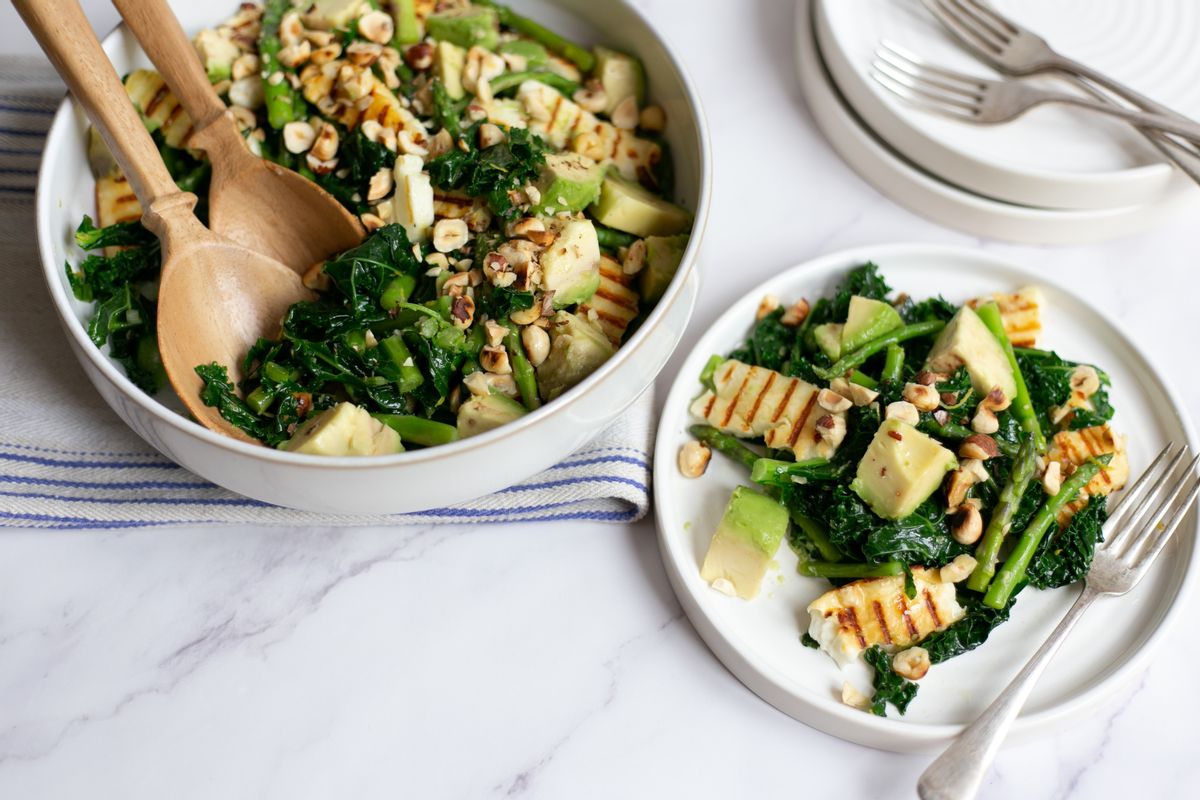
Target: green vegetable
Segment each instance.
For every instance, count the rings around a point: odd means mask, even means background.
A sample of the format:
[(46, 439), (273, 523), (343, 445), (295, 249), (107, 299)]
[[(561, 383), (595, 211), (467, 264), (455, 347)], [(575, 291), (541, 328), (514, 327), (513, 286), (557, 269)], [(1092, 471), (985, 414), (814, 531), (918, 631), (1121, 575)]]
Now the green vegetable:
[(378, 413), (371, 416), (397, 432), (403, 442), (426, 446), (435, 446), (449, 443), (458, 440), (458, 432), (455, 426), (417, 416)]
[(886, 349), (886, 358), (883, 369), (880, 375), (880, 382), (888, 381), (892, 382), (896, 382), (900, 381), (903, 370), (905, 358), (905, 352), (904, 348), (897, 344), (889, 344)]
[(526, 354), (515, 325), (508, 323), (509, 332), (504, 339), (504, 344), (507, 350), (514, 379), (516, 383), (526, 410), (536, 410), (541, 404), (539, 396), (536, 372)]
[(395, 24), (394, 43), (401, 46), (415, 44), (419, 42), (421, 38), (415, 7), (415, 0), (393, 0), (392, 5), (393, 18)]
[[(307, 104), (299, 90), (294, 89), (288, 80), (275, 81), (263, 80), (263, 94), (270, 127), (280, 131), (288, 122), (303, 119), (307, 116)], [(283, 46), (279, 36), (279, 26), (284, 15), (293, 8), (290, 0), (265, 0), (259, 40), (259, 52), (264, 76), (285, 70), (277, 55)]]
[(908, 706), (917, 694), (918, 688), (917, 684), (906, 679), (895, 673), (892, 669), (890, 655), (877, 644), (864, 651), (864, 658), (875, 670), (873, 684), (875, 689), (870, 711), (879, 716), (886, 716), (886, 704), (891, 703), (902, 716), (906, 712)]
[(718, 451), (740, 463), (748, 469), (752, 469), (755, 463), (762, 458), (760, 454), (747, 447), (736, 437), (722, 432), (714, 427), (706, 425), (693, 425), (688, 430), (691, 435), (711, 448)]
[(1090, 498), (1085, 507), (1073, 515), (1066, 528), (1051, 534), (1043, 539), (1026, 572), (1029, 584), (1039, 589), (1055, 588), (1077, 582), (1085, 577), (1093, 560), (1096, 544), (1103, 539), (1103, 525), (1108, 516), (1106, 499), (1103, 495)]
[(869, 342), (853, 352), (843, 356), (832, 366), (828, 368), (814, 367), (815, 373), (825, 381), (842, 375), (862, 365), (867, 359), (891, 345), (919, 337), (932, 335), (943, 329), (947, 323), (938, 320), (907, 325)]
[(574, 63), (584, 72), (590, 72), (596, 60), (590, 51), (553, 32), (534, 21), (515, 12), (506, 6), (496, 3), (491, 0), (476, 0), (476, 5), (495, 8), (499, 15), (500, 24), (528, 36), (548, 49)]
[(492, 80), (489, 84), (494, 94), (500, 94), (516, 88), (527, 80), (535, 80), (550, 86), (569, 98), (579, 89), (579, 84), (547, 69), (534, 69), (522, 71), (507, 72)]
[(601, 225), (595, 223), (595, 228), (598, 241), (601, 247), (605, 249), (614, 251), (622, 247), (627, 247), (631, 245), (636, 241), (638, 237), (632, 234), (621, 231)]
[[(1025, 380), (1030, 397), (1041, 424), (1045, 430), (1053, 430), (1054, 426), (1049, 418), (1050, 408), (1066, 405), (1072, 394), (1070, 383), (1071, 375), (1080, 364), (1063, 359), (1053, 352), (1035, 349), (1016, 348), (1014, 352)], [(1078, 408), (1072, 412), (1068, 428), (1074, 430), (1104, 423), (1112, 418), (1113, 410), (1108, 397), (1109, 377), (1104, 371), (1097, 368), (1101, 383), (1100, 389), (1087, 399), (1092, 409)]]
[(699, 377), (700, 383), (707, 388), (711, 390), (715, 390), (715, 385), (713, 381), (716, 369), (726, 360), (722, 356), (716, 355), (712, 355), (707, 361)]
[(1009, 530), (1022, 498), (1031, 481), (1036, 469), (1036, 451), (1032, 436), (1027, 436), (1014, 460), (1010, 477), (1001, 492), (998, 501), (992, 510), (988, 525), (976, 549), (975, 556), (977, 563), (967, 582), (967, 588), (977, 592), (986, 591), (995, 571), (1000, 549)]
[(990, 634), (997, 626), (1007, 621), (1020, 589), (1018, 587), (1001, 609), (993, 609), (983, 604), (979, 595), (959, 592), (959, 601), (965, 611), (965, 616), (942, 631), (934, 632), (920, 642), (920, 646), (928, 651), (931, 663), (940, 663), (974, 649), (987, 641)]
[(774, 486), (782, 486), (794, 483), (796, 478), (807, 480), (831, 480), (837, 477), (838, 469), (825, 459), (816, 458), (799, 461), (785, 461), (768, 458), (760, 458), (755, 461), (751, 469), (751, 480), (760, 484)]
[(1043, 537), (1056, 520), (1058, 512), (1066, 505), (1074, 500), (1079, 493), (1111, 458), (1109, 454), (1088, 461), (1078, 467), (1063, 483), (1058, 493), (1045, 501), (1018, 541), (1002, 567), (996, 575), (984, 598), (984, 604), (992, 608), (1001, 608), (1006, 604), (1010, 595), (1018, 583), (1025, 579), (1027, 569)]
[(808, 560), (799, 562), (797, 569), (799, 574), (809, 577), (817, 577), (837, 579), (855, 579), (894, 576), (904, 574), (905, 566), (898, 562), (868, 563), (833, 563)]
[(467, 148), (457, 147), (429, 161), (426, 165), (434, 188), (464, 191), (474, 196), (485, 196), (493, 212), (503, 217), (508, 217), (518, 213), (508, 194), (537, 179), (545, 159), (547, 144), (526, 129), (516, 128), (508, 130), (505, 141), (482, 150), (477, 147), (478, 129), (482, 122), (476, 122), (457, 140)]
[[(962, 424), (951, 421), (940, 424), (930, 415), (922, 415), (918, 429), (944, 440), (961, 441), (976, 433)], [(997, 437), (993, 437), (1001, 454), (1007, 457), (1012, 457), (1017, 454), (1019, 446)]]
[(817, 522), (789, 509), (789, 515), (793, 523), (789, 536), (789, 543), (798, 554), (808, 552), (801, 545), (800, 536), (814, 547), (823, 560), (827, 562), (837, 562), (843, 560), (844, 556), (838, 548), (832, 543), (823, 527)]
[(431, 84), (432, 100), (432, 116), (434, 129), (443, 128), (456, 139), (461, 135), (461, 115), (468, 102), (466, 98), (456, 101), (448, 92), (442, 80), (434, 79)]
[(1012, 411), (1027, 433), (1032, 436), (1035, 449), (1040, 453), (1045, 451), (1047, 443), (1039, 422), (1038, 416), (1034, 409), (1020, 366), (1015, 356), (1013, 348), (1006, 334), (998, 306), (993, 301), (981, 305), (976, 309), (976, 313), (999, 343), (1012, 369), (1016, 387), (1016, 396), (1012, 399)]
[(860, 385), (873, 390), (878, 387), (879, 382), (859, 370), (855, 370), (849, 374), (848, 380), (853, 383)]

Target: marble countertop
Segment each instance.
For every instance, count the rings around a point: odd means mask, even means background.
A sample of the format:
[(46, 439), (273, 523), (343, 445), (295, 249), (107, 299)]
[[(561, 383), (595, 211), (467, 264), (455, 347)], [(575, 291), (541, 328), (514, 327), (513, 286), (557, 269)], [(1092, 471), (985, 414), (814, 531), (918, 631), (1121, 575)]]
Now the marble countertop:
[[(628, 526), (565, 524), (348, 530), (177, 529), (121, 532), (6, 532), (0, 535), (0, 798), (156, 798), (461, 797), (744, 797), (829, 791), (851, 798), (908, 797), (928, 758), (890, 754), (847, 744), (795, 722), (750, 693), (711, 655), (683, 616), (663, 573), (651, 520)], [(792, 72), (792, 3), (781, 0), (736, 3), (636, 0), (679, 47), (706, 101), (716, 158), (713, 213), (702, 258), (704, 284), (686, 349), (733, 298), (780, 269), (830, 250), (898, 240), (963, 244), (994, 251), (1067, 280), (1143, 342), (1154, 342), (1157, 364), (1193, 363), (1197, 323), (1188, 306), (1200, 292), (1193, 226), (1185, 221), (1141, 237), (1095, 246), (1042, 249), (977, 240), (931, 224), (882, 197), (839, 161), (808, 117)], [(1002, 752), (983, 798), (1183, 797), (1200, 779), (1189, 722), (1181, 718), (1200, 650), (1189, 629), (1175, 628), (1148, 669), (1076, 728)], [(0, 7), (0, 51), (33, 50), (11, 6)], [(1172, 377), (1193, 418), (1200, 419), (1200, 372), (1185, 369)], [(84, 2), (103, 30), (116, 18), (107, 2)]]

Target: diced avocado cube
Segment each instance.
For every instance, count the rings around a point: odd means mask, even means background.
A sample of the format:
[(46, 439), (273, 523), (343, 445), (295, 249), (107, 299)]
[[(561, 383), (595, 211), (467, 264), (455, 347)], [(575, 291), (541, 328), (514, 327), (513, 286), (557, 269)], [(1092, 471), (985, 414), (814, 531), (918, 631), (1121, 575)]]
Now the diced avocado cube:
[(848, 316), (842, 332), (841, 351), (848, 353), (852, 351), (904, 324), (896, 310), (888, 303), (855, 295), (850, 298)]
[(393, 0), (392, 9), (394, 24), (394, 38), (397, 43), (403, 45), (417, 44), (422, 38), (420, 25), (417, 18), (415, 0)]
[(603, 87), (607, 98), (606, 113), (611, 113), (618, 103), (630, 96), (634, 96), (639, 108), (645, 104), (645, 74), (643, 66), (638, 58), (597, 45), (594, 49), (596, 59), (593, 74)]
[(644, 239), (646, 246), (646, 261), (639, 276), (641, 297), (643, 301), (651, 303), (656, 301), (662, 296), (677, 270), (687, 246), (689, 236), (685, 234), (671, 236), (649, 236)]
[(210, 29), (204, 29), (193, 39), (193, 45), (205, 69), (210, 82), (215, 83), (230, 78), (233, 63), (241, 54), (240, 49), (231, 41), (222, 37), (217, 31)]
[(482, 6), (465, 6), (431, 14), (426, 19), (426, 33), (436, 40), (450, 42), (464, 48), (479, 46), (489, 50), (494, 50), (498, 43), (499, 28), (497, 11), (493, 8)]
[(372, 417), (365, 409), (348, 402), (342, 402), (302, 424), (283, 448), (291, 452), (330, 456), (359, 456), (392, 454), (404, 451), (400, 437), (395, 431)]
[(604, 167), (586, 156), (570, 152), (547, 154), (535, 187), (539, 193), (539, 201), (531, 208), (530, 213), (539, 216), (550, 216), (565, 211), (577, 214), (597, 199), (605, 173)]
[(514, 71), (522, 71), (526, 69), (535, 69), (543, 66), (548, 62), (549, 58), (546, 48), (539, 43), (524, 39), (519, 39), (501, 43), (498, 48), (498, 53), (524, 60), (523, 65), (519, 64), (514, 66)]
[(960, 367), (965, 367), (970, 376), (974, 390), (984, 395), (997, 387), (1011, 400), (1016, 394), (1015, 377), (1011, 366), (1000, 344), (972, 308), (963, 306), (946, 326), (935, 341), (927, 358), (926, 367), (934, 372), (953, 373)]
[(717, 585), (716, 581), (726, 581), (740, 599), (750, 600), (757, 596), (766, 571), (787, 532), (789, 521), (788, 511), (776, 501), (745, 486), (739, 486), (734, 491), (710, 544), (701, 569), (701, 578), (718, 588), (728, 590), (727, 586)]
[(310, 27), (327, 30), (348, 28), (352, 20), (356, 18), (364, 5), (364, 0), (314, 0), (305, 15), (304, 20)]
[(601, 328), (581, 315), (560, 311), (552, 318), (550, 328), (551, 346), (549, 355), (537, 369), (539, 392), (543, 400), (550, 401), (580, 382), (602, 365), (614, 352), (614, 347)]
[(525, 407), (515, 400), (500, 394), (493, 394), (482, 396), (475, 396), (463, 403), (459, 408), (457, 416), (457, 429), (460, 437), (465, 438), (497, 428), (518, 418), (526, 413)]
[(958, 467), (956, 456), (936, 440), (906, 423), (891, 418), (882, 423), (859, 463), (855, 479), (851, 483), (851, 489), (880, 516), (889, 519), (902, 519), (912, 514), (940, 485), (946, 473)]
[(600, 250), (594, 224), (589, 220), (552, 218), (546, 221), (546, 229), (555, 234), (555, 239), (541, 255), (542, 287), (545, 292), (554, 291), (553, 304), (556, 309), (588, 301), (595, 292), (600, 282)]
[(590, 208), (591, 213), (601, 224), (643, 237), (654, 235), (664, 236), (686, 232), (691, 225), (692, 215), (681, 207), (654, 195), (639, 185), (623, 179), (610, 171), (603, 181), (599, 198)]
[(835, 361), (840, 358), (842, 351), (842, 337), (844, 325), (840, 323), (824, 323), (814, 327), (812, 331), (814, 341), (820, 350), (831, 359)]
[(462, 81), (462, 74), (466, 60), (466, 50), (448, 41), (438, 41), (435, 50), (435, 68), (437, 77), (441, 82), (448, 96), (455, 100), (460, 100), (465, 96), (465, 92)]

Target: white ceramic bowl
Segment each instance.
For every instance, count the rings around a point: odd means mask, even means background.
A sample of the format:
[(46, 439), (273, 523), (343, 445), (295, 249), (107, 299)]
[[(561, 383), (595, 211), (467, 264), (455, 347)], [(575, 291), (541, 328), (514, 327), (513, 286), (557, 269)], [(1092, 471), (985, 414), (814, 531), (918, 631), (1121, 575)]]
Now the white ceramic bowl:
[[(300, 455), (242, 443), (207, 430), (181, 414), (175, 397), (149, 397), (128, 380), (122, 368), (92, 344), (84, 329), (92, 308), (73, 299), (62, 264), (79, 260), (72, 234), (84, 213), (93, 214), (93, 183), (84, 152), (87, 122), (81, 110), (68, 99), (59, 110), (47, 138), (37, 194), (37, 231), (46, 280), (73, 350), (99, 394), (136, 433), (169, 458), (210, 481), (247, 496), (277, 505), (330, 513), (398, 513), (454, 504), (505, 488), (556, 463), (607, 426), (651, 385), (675, 348), (690, 318), (698, 288), (694, 264), (707, 219), (711, 172), (707, 131), (699, 99), (678, 58), (634, 7), (624, 2), (598, 4), (587, 0), (513, 0), (513, 7), (580, 41), (606, 44), (636, 53), (646, 65), (652, 99), (665, 108), (669, 121), (666, 135), (675, 159), (678, 199), (696, 214), (693, 235), (677, 274), (647, 320), (604, 366), (562, 397), (500, 429), (445, 446), (380, 457), (336, 458)], [(236, 3), (208, 4), (174, 2), (172, 6), (189, 33), (218, 23), (236, 8)], [(105, 39), (105, 48), (120, 75), (149, 63), (123, 27)]]

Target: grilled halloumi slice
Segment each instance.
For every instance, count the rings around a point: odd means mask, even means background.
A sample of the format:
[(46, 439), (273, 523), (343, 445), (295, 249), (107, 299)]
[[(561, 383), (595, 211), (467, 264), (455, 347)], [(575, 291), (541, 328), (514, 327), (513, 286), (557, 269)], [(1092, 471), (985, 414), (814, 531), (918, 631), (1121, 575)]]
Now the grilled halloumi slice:
[(915, 567), (912, 572), (916, 590), (915, 598), (909, 599), (905, 593), (904, 575), (858, 580), (825, 593), (812, 602), (807, 609), (811, 616), (809, 635), (841, 666), (851, 663), (861, 651), (873, 645), (903, 648), (919, 642), (933, 632), (943, 630), (966, 614), (957, 601), (955, 583), (940, 581), (940, 570)]
[[(95, 188), (96, 214), (96, 226), (105, 227), (122, 222), (138, 221), (141, 217), (142, 209), (124, 174), (118, 171), (96, 179)], [(111, 256), (122, 248), (107, 247), (104, 251), (106, 256)]]
[(1060, 526), (1065, 526), (1073, 515), (1086, 505), (1090, 496), (1106, 496), (1124, 487), (1129, 477), (1129, 464), (1124, 438), (1114, 434), (1108, 424), (1071, 431), (1061, 431), (1054, 436), (1046, 456), (1047, 461), (1056, 461), (1062, 465), (1064, 475), (1093, 457), (1106, 454), (1113, 454), (1110, 463), (1099, 471), (1092, 479), (1078, 498), (1065, 506), (1059, 514), (1058, 519)]
[(131, 72), (126, 78), (124, 84), (127, 93), (135, 106), (146, 120), (150, 130), (161, 129), (167, 145), (178, 148), (185, 148), (193, 132), (192, 122), (176, 97), (172, 94), (159, 74), (153, 71), (141, 69)]
[(622, 130), (586, 111), (551, 87), (536, 80), (527, 80), (519, 87), (517, 97), (524, 106), (529, 118), (528, 128), (558, 149), (568, 148), (575, 136), (585, 132), (595, 133), (600, 139), (600, 147), (607, 155), (601, 162), (615, 166), (623, 177), (629, 180), (639, 180), (639, 171), (650, 171), (661, 158), (661, 148), (655, 143), (638, 138), (628, 131)]
[[(691, 413), (724, 432), (743, 437), (762, 436), (769, 448), (791, 450), (797, 460), (816, 457), (830, 458), (836, 448), (817, 434), (816, 422), (828, 413), (817, 405), (818, 388), (798, 378), (787, 377), (775, 371), (729, 359), (719, 366), (713, 376), (715, 391), (707, 390), (692, 403)], [(844, 412), (837, 412), (831, 416), (844, 418)]]
[(1040, 316), (1040, 310), (1044, 303), (1044, 298), (1040, 288), (1033, 286), (1025, 287), (1014, 293), (998, 293), (968, 301), (967, 305), (974, 309), (986, 302), (993, 301), (997, 303), (1006, 334), (1014, 347), (1036, 347), (1042, 328)]
[(596, 317), (596, 321), (614, 346), (619, 346), (626, 329), (639, 312), (639, 294), (630, 287), (634, 276), (625, 274), (620, 263), (609, 257), (602, 255), (600, 265), (600, 283), (593, 297), (579, 308), (580, 313), (590, 316), (594, 310)]

